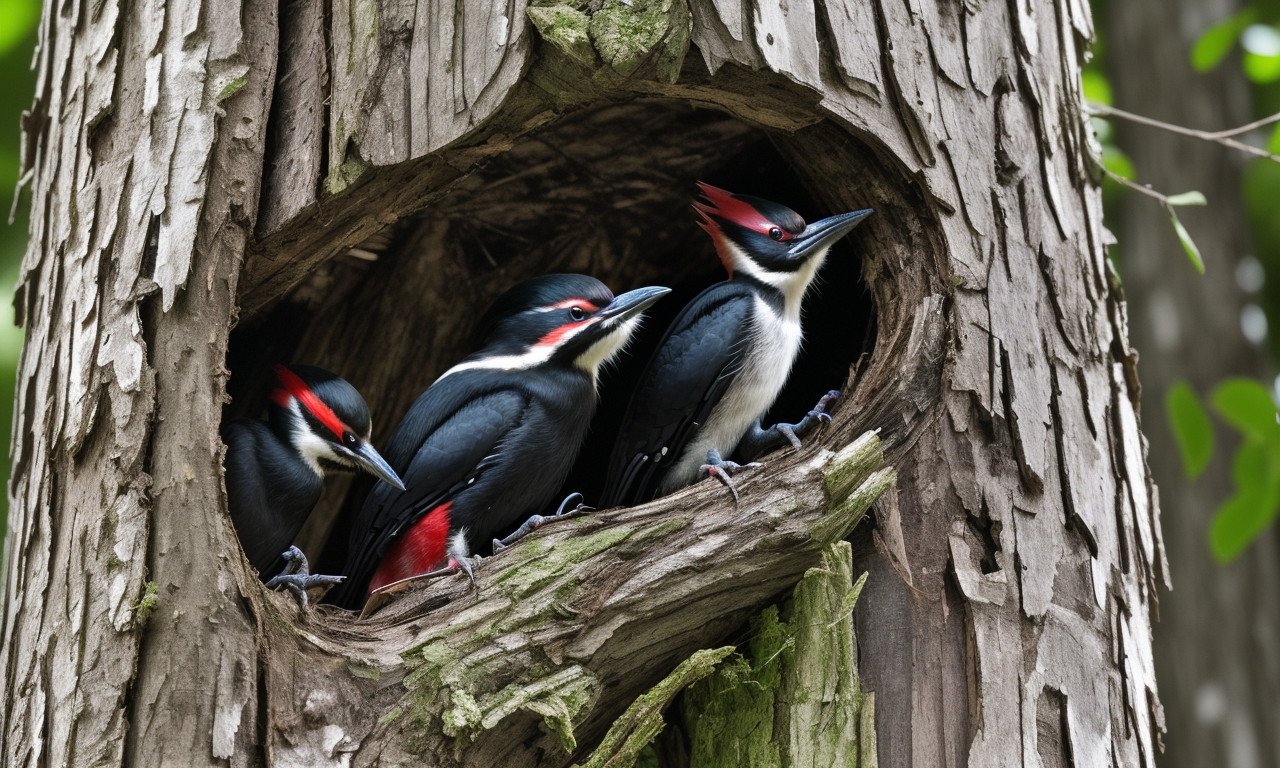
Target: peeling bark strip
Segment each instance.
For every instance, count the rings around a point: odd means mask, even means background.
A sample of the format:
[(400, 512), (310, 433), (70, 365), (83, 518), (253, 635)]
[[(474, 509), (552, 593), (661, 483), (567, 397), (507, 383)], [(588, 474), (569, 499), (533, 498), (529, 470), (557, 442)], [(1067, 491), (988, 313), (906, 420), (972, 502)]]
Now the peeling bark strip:
[[(32, 240), (16, 305), (28, 332), (19, 381), (5, 602), (3, 756), (14, 765), (216, 765), (471, 764), (565, 765), (587, 755), (626, 707), (698, 650), (723, 643), (759, 605), (792, 585), (891, 480), (862, 432), (876, 429), (902, 481), (880, 504), (876, 529), (854, 532), (854, 570), (871, 574), (856, 610), (859, 680), (877, 704), (858, 713), (859, 752), (886, 765), (1152, 765), (1161, 720), (1151, 660), (1149, 621), (1168, 571), (1137, 412), (1137, 388), (1123, 305), (1108, 275), (1098, 193), (1086, 169), (1077, 59), (1093, 33), (1083, 1), (1041, 0), (1011, 4), (607, 0), (597, 8), (344, 0), (322, 15), (312, 5), (278, 4), (232, 0), (89, 4), (46, 4), (23, 161), (33, 197)], [(428, 335), (470, 299), (534, 272), (583, 267), (618, 285), (641, 274), (690, 275), (680, 236), (618, 243), (657, 230), (652, 216), (612, 229), (618, 210), (673, 211), (687, 204), (689, 174), (745, 163), (761, 130), (821, 207), (877, 210), (858, 235), (878, 336), (821, 437), (744, 477), (742, 510), (705, 484), (647, 506), (565, 521), (485, 564), (476, 595), (456, 581), (395, 602), (370, 622), (296, 611), (263, 591), (236, 549), (222, 509), (218, 436), (229, 328), (238, 310), (259, 321), (275, 306), (312, 308), (245, 345), (241, 372), (291, 355), (347, 372), (388, 420), (457, 349)], [(332, 257), (379, 233), (393, 246), (348, 285)], [(474, 223), (478, 211), (509, 227), (495, 255)], [(366, 326), (394, 309), (411, 330), (382, 340)], [(736, 142), (734, 151), (680, 153), (715, 132)], [(526, 218), (505, 216), (502, 196), (545, 204)], [(592, 172), (622, 145), (621, 178)], [(690, 104), (746, 122), (689, 120)], [(596, 143), (557, 140), (572, 122)]]
[[(188, 764), (218, 763), (254, 742), (256, 661), (253, 632), (239, 603), (242, 566), (208, 554), (225, 548), (216, 437), (225, 336), (245, 233), (243, 213), (254, 209), (274, 60), (274, 5), (228, 0), (126, 3), (72, 3), (46, 3), (36, 60), (39, 72), (34, 105), (25, 118), (24, 170), (32, 180), (31, 236), (15, 306), (28, 334), (19, 371), (5, 599), (4, 760), (13, 765), (155, 764), (169, 743), (189, 746)], [(144, 633), (134, 614), (148, 578), (158, 583), (157, 609)], [(204, 628), (230, 619), (243, 631), (208, 634)], [(214, 679), (222, 685), (213, 696), (191, 697)]]

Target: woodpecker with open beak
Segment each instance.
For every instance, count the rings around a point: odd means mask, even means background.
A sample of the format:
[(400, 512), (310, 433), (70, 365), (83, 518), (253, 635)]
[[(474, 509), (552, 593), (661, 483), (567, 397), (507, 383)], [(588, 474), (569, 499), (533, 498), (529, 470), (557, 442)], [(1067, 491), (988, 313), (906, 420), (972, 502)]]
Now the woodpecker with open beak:
[(328, 597), (342, 607), (358, 608), (373, 590), (444, 567), (468, 567), (466, 557), (513, 529), (522, 518), (547, 508), (569, 473), (596, 409), (598, 373), (628, 342), (644, 310), (670, 290), (662, 287), (640, 288), (615, 297), (603, 283), (585, 275), (555, 274), (526, 280), (502, 295), (480, 321), (481, 349), (439, 377), (412, 405), (386, 445), (387, 460), (405, 477), (403, 493), (379, 484), (369, 495), (352, 523), (345, 582)]
[[(241, 418), (224, 424), (221, 437), (227, 448), (224, 464), (229, 511), (246, 556), (265, 581), (281, 571), (287, 561), (282, 553), (290, 547), (321, 495), (323, 476), (328, 469), (360, 469), (396, 488), (404, 488), (398, 476), (370, 443), (371, 420), (367, 403), (350, 383), (325, 370), (304, 365), (278, 365), (275, 369), (278, 386), (272, 394), (268, 421)], [(311, 586), (306, 572), (277, 584)]]
[(800, 437), (827, 419), (826, 406), (838, 393), (829, 391), (801, 422), (762, 428), (761, 421), (784, 385), (802, 342), (801, 307), (804, 296), (832, 245), (872, 212), (863, 210), (837, 215), (807, 225), (797, 213), (776, 203), (698, 183), (705, 200), (693, 203), (702, 227), (710, 236), (730, 279), (709, 287), (691, 301), (672, 323), (640, 377), (614, 445), (602, 498), (603, 506), (634, 505), (677, 490), (708, 474), (722, 481), (738, 499), (730, 474), (743, 467), (726, 459), (735, 451), (751, 459), (787, 443), (800, 448)]

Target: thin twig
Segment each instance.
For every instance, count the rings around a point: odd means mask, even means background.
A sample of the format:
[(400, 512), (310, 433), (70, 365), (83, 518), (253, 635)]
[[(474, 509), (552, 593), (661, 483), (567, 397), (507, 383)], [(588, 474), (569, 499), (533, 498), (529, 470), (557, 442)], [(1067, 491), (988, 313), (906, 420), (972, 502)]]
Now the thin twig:
[(1280, 121), (1280, 112), (1239, 127), (1216, 132), (1210, 132), (1189, 128), (1124, 111), (1110, 106), (1094, 102), (1087, 102), (1087, 110), (1090, 115), (1101, 117), (1112, 117), (1186, 136), (1214, 143), (1241, 151), (1251, 155), (1280, 162), (1280, 156), (1263, 149), (1236, 140), (1231, 137)]
[(1107, 168), (1103, 163), (1097, 161), (1096, 165), (1109, 177), (1121, 185), (1139, 192), (1156, 200), (1163, 206), (1167, 207), (1168, 196), (1161, 193), (1153, 189), (1148, 185), (1140, 184)]

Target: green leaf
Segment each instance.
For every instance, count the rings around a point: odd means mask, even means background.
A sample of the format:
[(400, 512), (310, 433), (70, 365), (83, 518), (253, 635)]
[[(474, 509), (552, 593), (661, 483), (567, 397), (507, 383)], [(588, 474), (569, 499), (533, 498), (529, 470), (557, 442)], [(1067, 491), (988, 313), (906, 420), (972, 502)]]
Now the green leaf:
[(1280, 30), (1268, 24), (1251, 24), (1244, 28), (1240, 36), (1240, 43), (1244, 53), (1241, 61), (1243, 70), (1249, 79), (1256, 83), (1269, 83), (1280, 79)]
[(1222, 418), (1246, 436), (1254, 439), (1280, 443), (1280, 426), (1276, 421), (1277, 409), (1267, 389), (1258, 381), (1245, 378), (1234, 378), (1225, 381), (1216, 387), (1211, 396), (1212, 405)]
[(1170, 216), (1171, 223), (1178, 238), (1188, 257), (1197, 271), (1202, 274), (1205, 272), (1205, 266), (1198, 248), (1181, 222), (1174, 212), (1172, 207), (1165, 206)]
[(7, 53), (19, 44), (26, 40), (28, 35), (35, 26), (39, 18), (40, 6), (36, 0), (0, 0), (0, 55)]
[(1280, 80), (1280, 54), (1257, 54), (1246, 51), (1242, 58), (1242, 68), (1250, 81), (1256, 84), (1268, 84)]
[(1214, 445), (1212, 426), (1208, 416), (1191, 387), (1186, 382), (1178, 382), (1169, 391), (1166, 397), (1166, 414), (1178, 446), (1186, 475), (1191, 479), (1197, 478), (1207, 466), (1212, 455)]
[(1206, 72), (1216, 67), (1230, 52), (1245, 27), (1252, 23), (1255, 13), (1250, 9), (1228, 18), (1212, 26), (1203, 33), (1193, 46), (1190, 55), (1191, 64), (1197, 72)]
[(1233, 462), (1233, 472), (1238, 492), (1218, 509), (1210, 525), (1209, 540), (1211, 552), (1220, 563), (1229, 563), (1236, 557), (1268, 527), (1280, 509), (1280, 456), (1274, 446), (1255, 440), (1248, 440), (1238, 451)]
[(1170, 206), (1203, 206), (1207, 205), (1207, 200), (1201, 192), (1194, 190), (1170, 196), (1165, 199), (1165, 203)]
[(1112, 102), (1112, 91), (1108, 79), (1105, 74), (1092, 67), (1088, 67), (1081, 73), (1083, 93), (1085, 100), (1111, 106)]
[(1266, 146), (1267, 151), (1273, 154), (1280, 154), (1280, 124), (1278, 124), (1274, 127)]
[(1119, 176), (1133, 180), (1136, 172), (1131, 159), (1119, 148), (1111, 144), (1104, 144), (1102, 151), (1102, 162), (1107, 169)]

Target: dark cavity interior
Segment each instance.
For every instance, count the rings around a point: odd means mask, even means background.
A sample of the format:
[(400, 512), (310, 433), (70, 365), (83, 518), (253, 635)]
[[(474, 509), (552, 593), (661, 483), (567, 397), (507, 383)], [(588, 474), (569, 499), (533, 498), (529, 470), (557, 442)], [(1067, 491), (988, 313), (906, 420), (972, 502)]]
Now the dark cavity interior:
[[(726, 277), (707, 235), (697, 227), (690, 206), (699, 180), (788, 205), (810, 221), (843, 211), (828, 209), (783, 158), (787, 136), (773, 136), (723, 113), (669, 101), (641, 101), (576, 113), (518, 141), (511, 150), (455, 184), (436, 206), (390, 225), (378, 239), (328, 262), (276, 303), (241, 321), (230, 338), (227, 418), (263, 415), (273, 382), (271, 368), (275, 362), (292, 361), (326, 367), (351, 381), (371, 404), (375, 444), (381, 447), (410, 403), (441, 373), (473, 350), (473, 327), (494, 297), (521, 279), (549, 272), (581, 272), (598, 277), (617, 293), (644, 285), (665, 285), (675, 290), (650, 312), (639, 337), (602, 379), (601, 401), (593, 431), (564, 490), (582, 492), (591, 504), (600, 489), (614, 431), (627, 405), (629, 389), (669, 321), (698, 291)], [(804, 304), (805, 343), (789, 382), (765, 422), (799, 420), (828, 389), (846, 390), (851, 365), (870, 352), (874, 337), (873, 301), (863, 282), (862, 256), (871, 239), (865, 224), (834, 246)], [(318, 552), (350, 483), (329, 481), (326, 495), (301, 537), (307, 552)]]

